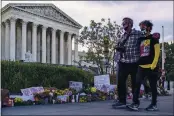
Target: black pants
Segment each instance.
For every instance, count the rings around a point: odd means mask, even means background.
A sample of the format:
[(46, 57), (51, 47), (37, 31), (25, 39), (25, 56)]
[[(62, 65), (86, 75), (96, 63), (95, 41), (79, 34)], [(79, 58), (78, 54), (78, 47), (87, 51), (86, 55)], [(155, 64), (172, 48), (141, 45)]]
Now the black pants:
[(143, 81), (144, 88), (145, 94), (149, 94), (150, 91), (151, 93), (150, 88), (147, 84), (148, 79), (146, 77)]
[(125, 103), (126, 103), (127, 91), (126, 85), (126, 81), (128, 77), (129, 73), (131, 76), (132, 92), (133, 94), (134, 90), (136, 81), (136, 75), (138, 66), (137, 63), (123, 63), (119, 62), (119, 66), (118, 81), (118, 98), (120, 102)]
[(148, 68), (149, 69), (138, 67), (138, 69), (136, 77), (136, 86), (133, 96), (134, 96), (133, 101), (134, 103), (139, 104), (140, 104), (139, 99), (140, 88), (142, 80), (146, 77), (147, 77), (149, 81), (152, 94), (152, 104), (155, 105), (156, 105), (157, 99), (157, 88), (158, 72), (157, 73), (156, 69), (152, 71), (152, 70)]

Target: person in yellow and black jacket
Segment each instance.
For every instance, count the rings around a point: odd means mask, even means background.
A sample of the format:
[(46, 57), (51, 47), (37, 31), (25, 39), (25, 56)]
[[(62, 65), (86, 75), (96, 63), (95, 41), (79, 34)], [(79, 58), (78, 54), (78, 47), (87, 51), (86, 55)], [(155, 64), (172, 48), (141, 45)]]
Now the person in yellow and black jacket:
[(148, 111), (152, 111), (157, 110), (157, 88), (158, 72), (158, 68), (157, 64), (159, 59), (160, 51), (160, 43), (159, 45), (160, 34), (158, 33), (151, 34), (152, 29), (153, 25), (150, 20), (145, 20), (141, 22), (140, 23), (140, 28), (144, 35), (144, 37), (139, 38), (140, 42), (139, 41), (140, 49), (140, 57), (138, 63), (138, 69), (136, 77), (136, 86), (135, 91), (133, 94), (134, 98), (133, 99), (133, 103), (127, 106), (129, 109), (134, 110), (138, 110), (140, 104), (139, 97), (141, 83), (144, 78), (147, 77), (149, 81), (151, 89), (152, 94), (152, 98), (151, 103), (146, 109)]

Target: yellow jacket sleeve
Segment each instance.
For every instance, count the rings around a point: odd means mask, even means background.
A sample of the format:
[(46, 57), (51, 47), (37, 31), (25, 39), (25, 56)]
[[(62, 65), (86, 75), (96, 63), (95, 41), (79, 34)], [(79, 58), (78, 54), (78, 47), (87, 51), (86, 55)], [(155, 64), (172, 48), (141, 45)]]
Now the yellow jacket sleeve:
[(155, 44), (154, 46), (155, 54), (154, 59), (151, 65), (151, 68), (152, 70), (155, 69), (159, 59), (160, 53), (160, 44)]

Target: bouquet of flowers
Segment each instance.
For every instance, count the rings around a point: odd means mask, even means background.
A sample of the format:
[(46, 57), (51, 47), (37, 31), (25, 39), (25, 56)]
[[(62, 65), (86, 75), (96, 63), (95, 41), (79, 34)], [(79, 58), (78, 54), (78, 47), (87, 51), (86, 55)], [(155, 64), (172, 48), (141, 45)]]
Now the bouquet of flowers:
[(17, 106), (24, 105), (24, 103), (22, 99), (23, 98), (19, 98), (17, 96), (14, 100), (14, 105)]
[(80, 104), (81, 103), (87, 102), (87, 96), (81, 96), (79, 100)]

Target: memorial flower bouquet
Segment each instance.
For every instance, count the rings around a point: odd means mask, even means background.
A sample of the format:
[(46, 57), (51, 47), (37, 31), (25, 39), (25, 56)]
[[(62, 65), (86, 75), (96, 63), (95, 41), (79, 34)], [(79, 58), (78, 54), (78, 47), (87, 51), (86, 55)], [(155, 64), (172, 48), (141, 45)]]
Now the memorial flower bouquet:
[(78, 93), (75, 89), (71, 88), (69, 88), (69, 91), (73, 92), (72, 93), (72, 95), (76, 95)]
[(16, 97), (14, 100), (14, 104), (15, 106), (19, 106), (24, 105), (24, 100), (23, 102), (22, 98), (20, 98)]
[(39, 101), (42, 97), (41, 98), (41, 93), (33, 93), (35, 101)]
[(23, 102), (22, 98), (18, 98), (17, 96), (14, 100), (15, 103), (20, 102), (20, 103)]
[(64, 95), (65, 91), (63, 90), (56, 90), (55, 93), (58, 97), (59, 96)]
[(108, 94), (102, 91), (98, 90), (97, 89), (98, 96), (98, 100), (106, 100)]
[(92, 93), (96, 93), (97, 91), (96, 87), (92, 87), (90, 88), (91, 92)]
[(80, 104), (81, 103), (87, 102), (87, 96), (81, 96), (79, 100)]

